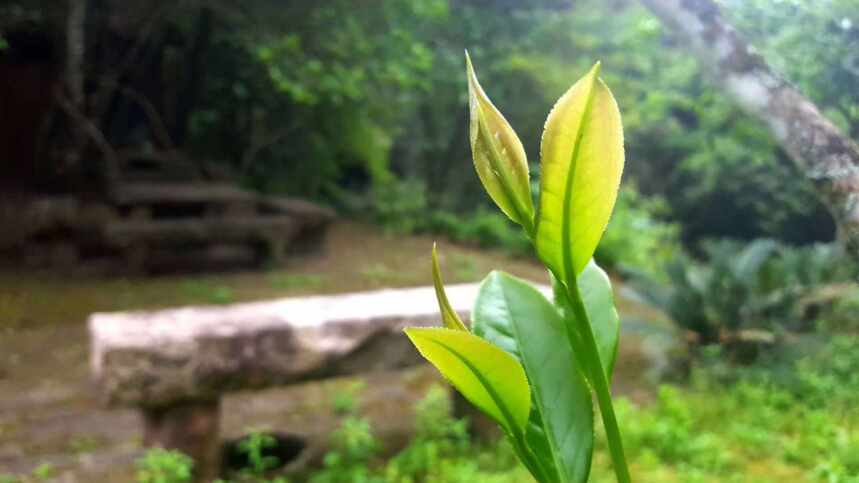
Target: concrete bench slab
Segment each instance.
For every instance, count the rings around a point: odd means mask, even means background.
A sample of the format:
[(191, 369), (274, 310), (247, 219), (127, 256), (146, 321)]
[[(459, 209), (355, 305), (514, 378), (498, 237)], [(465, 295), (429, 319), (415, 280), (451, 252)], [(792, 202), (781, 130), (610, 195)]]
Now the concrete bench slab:
[[(419, 287), (337, 295), (315, 296), (221, 306), (200, 306), (166, 310), (93, 314), (89, 320), (92, 376), (102, 400), (106, 405), (138, 407), (143, 411), (145, 445), (180, 449), (197, 460), (198, 481), (210, 481), (219, 466), (219, 422), (220, 398), (230, 392), (280, 386), (311, 380), (405, 367), (421, 363), (419, 355), (402, 332), (403, 327), (441, 325), (433, 287)], [(449, 285), (447, 292), (452, 306), (467, 321), (479, 288), (478, 284)]]
[[(197, 307), (140, 312), (98, 313), (90, 316), (91, 369), (102, 399), (106, 404), (142, 407), (167, 406), (181, 401), (214, 399), (226, 392), (269, 387), (328, 377), (348, 375), (375, 369), (390, 369), (418, 362), (417, 354), (402, 333), (403, 327), (438, 325), (440, 320), (432, 286), (327, 296), (317, 296), (223, 306)], [(448, 287), (448, 295), (454, 308), (467, 318), (478, 289), (476, 283)]]

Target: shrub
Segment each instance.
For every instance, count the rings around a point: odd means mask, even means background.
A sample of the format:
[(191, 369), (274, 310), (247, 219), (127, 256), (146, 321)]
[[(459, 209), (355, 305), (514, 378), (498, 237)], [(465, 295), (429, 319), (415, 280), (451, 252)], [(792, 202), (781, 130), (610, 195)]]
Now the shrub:
[(459, 215), (444, 211), (437, 211), (431, 214), (426, 226), (426, 231), (437, 234), (445, 235), (455, 242), (472, 243), (484, 248), (500, 247), (515, 255), (524, 255), (530, 253), (530, 243), (519, 228), (514, 225), (502, 214), (479, 209), (472, 213)]
[(137, 461), (136, 465), (138, 469), (136, 475), (136, 479), (138, 483), (182, 483), (192, 481), (193, 460), (186, 455), (178, 451), (155, 448), (147, 451), (143, 458)]
[(415, 437), (409, 445), (388, 463), (385, 472), (388, 481), (400, 481), (405, 478), (423, 480), (438, 472), (442, 462), (447, 458), (468, 452), (470, 448), (466, 421), (451, 418), (452, 403), (449, 392), (438, 386), (433, 386), (415, 408)]
[(353, 482), (370, 483), (381, 483), (385, 481), (372, 475), (371, 464), (378, 455), (381, 448), (379, 442), (373, 434), (369, 420), (363, 417), (349, 416), (342, 421), (340, 427), (331, 435), (331, 449), (324, 457), (324, 467), (309, 479), (310, 483), (349, 483)]
[[(815, 313), (814, 306), (821, 298), (816, 296), (833, 284), (845, 283), (853, 278), (855, 269), (841, 258), (838, 249), (829, 245), (815, 245), (807, 247), (786, 247), (771, 240), (761, 239), (747, 244), (726, 240), (712, 241), (704, 244), (705, 262), (699, 262), (685, 255), (676, 256), (665, 268), (668, 282), (662, 283), (643, 273), (632, 271), (630, 279), (633, 286), (649, 301), (663, 310), (681, 327), (694, 333), (701, 344), (748, 341), (753, 339), (768, 340), (784, 331), (799, 331), (811, 329)], [(830, 318), (837, 314), (830, 311)]]
[(375, 183), (371, 191), (372, 203), (370, 207), (372, 214), (373, 221), (380, 225), (387, 231), (397, 234), (408, 234), (413, 233), (421, 229), (427, 208), (426, 189), (423, 182), (413, 179), (400, 180), (392, 178), (383, 182)]
[(668, 208), (663, 198), (655, 197), (646, 197), (641, 195), (634, 186), (627, 186), (621, 191), (612, 218), (594, 255), (597, 261), (604, 267), (617, 270), (632, 269), (656, 275), (665, 264), (681, 250), (679, 235), (679, 226), (660, 219), (668, 214)]

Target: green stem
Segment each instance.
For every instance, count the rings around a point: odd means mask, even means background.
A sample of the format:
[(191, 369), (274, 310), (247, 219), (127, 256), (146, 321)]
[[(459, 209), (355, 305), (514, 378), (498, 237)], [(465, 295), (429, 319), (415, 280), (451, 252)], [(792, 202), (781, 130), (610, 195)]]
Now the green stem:
[[(597, 344), (585, 306), (579, 290), (576, 278), (573, 274), (567, 284), (567, 295), (580, 330), (580, 342), (585, 345), (584, 357), (598, 401), (615, 473), (619, 483), (630, 483), (631, 479), (613, 406), (608, 379), (599, 355)], [(576, 346), (575, 328), (567, 322), (565, 326), (570, 344)]]

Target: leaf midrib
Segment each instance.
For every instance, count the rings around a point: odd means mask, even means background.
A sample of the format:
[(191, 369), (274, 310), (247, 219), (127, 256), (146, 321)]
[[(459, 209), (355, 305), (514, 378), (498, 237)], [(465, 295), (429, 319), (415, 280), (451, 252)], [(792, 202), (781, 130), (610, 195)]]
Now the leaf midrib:
[(572, 194), (577, 165), (576, 161), (579, 156), (579, 152), (586, 129), (585, 123), (589, 119), (593, 103), (595, 87), (598, 77), (599, 68), (597, 67), (591, 78), (586, 103), (579, 122), (579, 126), (569, 164), (570, 168), (565, 183), (564, 199), (562, 211), (562, 228), (561, 238), (563, 265), (565, 273), (564, 283), (569, 285), (570, 277), (576, 277), (572, 256), (572, 239), (567, 243), (567, 237), (572, 238), (570, 234), (572, 219), (571, 214)]
[(511, 432), (521, 430), (517, 425), (509, 409), (489, 382), (474, 365), (457, 350), (441, 341), (431, 338), (425, 340), (436, 344), (452, 354), (469, 369), (478, 380), (497, 407), (498, 407), (507, 423)]

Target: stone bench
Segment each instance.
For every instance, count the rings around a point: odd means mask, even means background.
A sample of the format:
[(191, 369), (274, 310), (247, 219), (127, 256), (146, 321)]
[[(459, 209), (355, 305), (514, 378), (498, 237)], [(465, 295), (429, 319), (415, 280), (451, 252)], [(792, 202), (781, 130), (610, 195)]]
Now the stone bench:
[[(109, 406), (136, 407), (143, 413), (144, 445), (178, 449), (193, 457), (197, 463), (199, 481), (210, 481), (216, 476), (220, 458), (219, 415), (221, 397), (230, 392), (280, 386), (312, 380), (406, 367), (420, 363), (421, 359), (402, 332), (403, 327), (440, 325), (440, 318), (432, 286), (326, 296), (317, 296), (213, 307), (191, 307), (168, 310), (93, 314), (89, 321), (92, 375), (102, 401)], [(451, 285), (447, 290), (451, 304), (466, 320), (478, 290), (478, 284)]]

